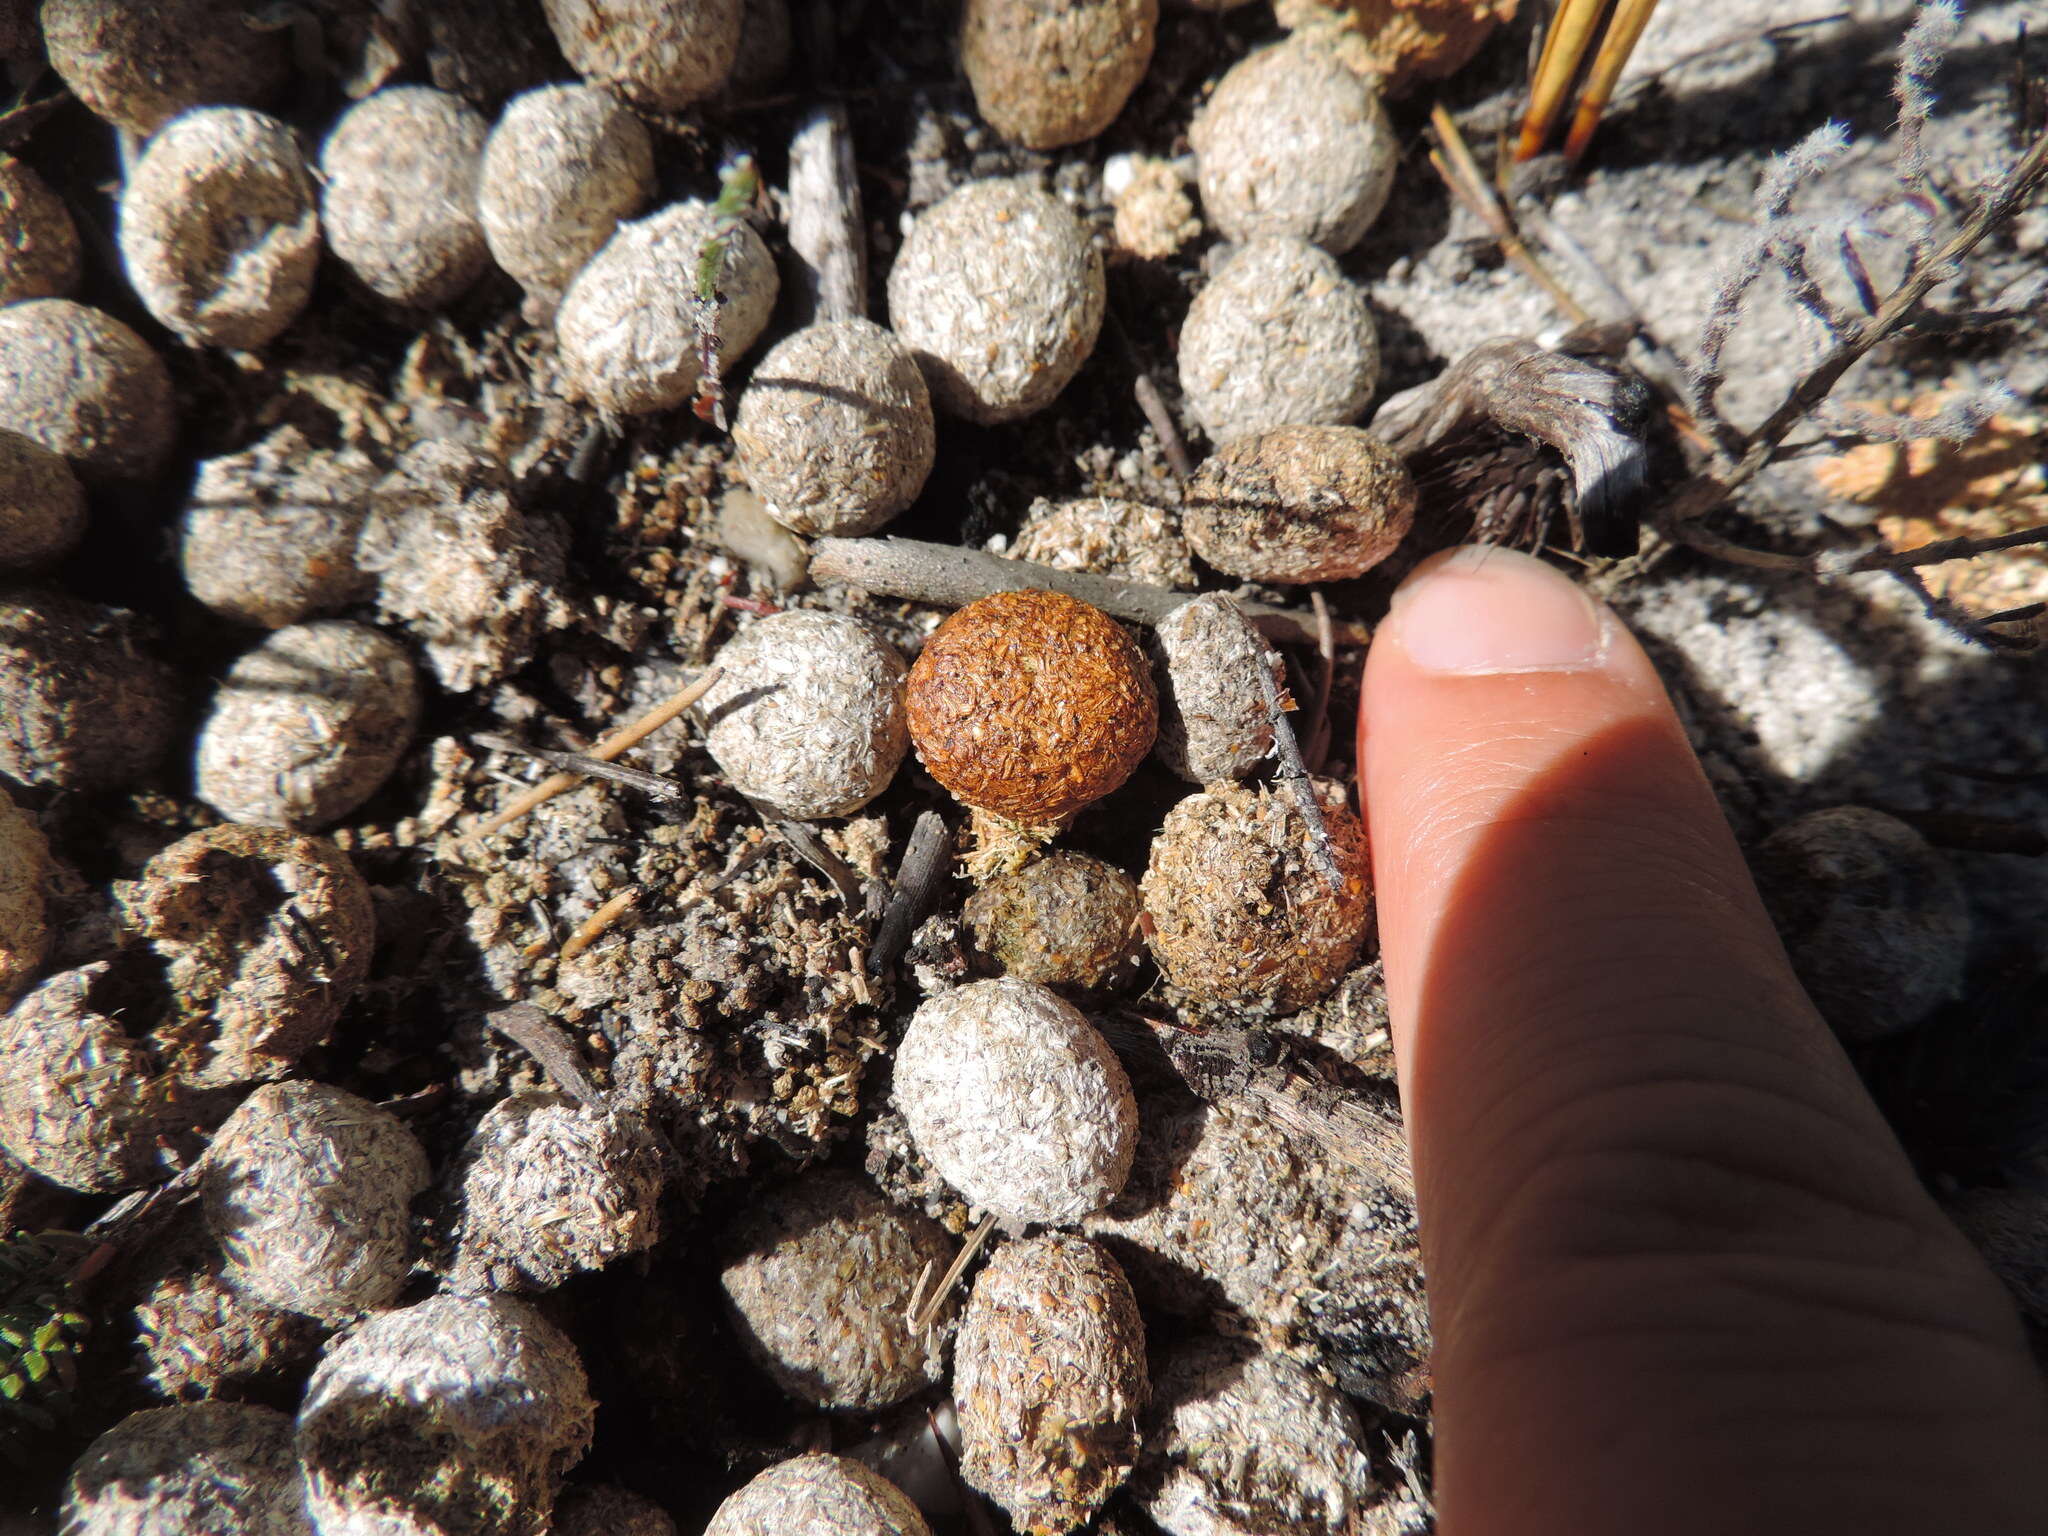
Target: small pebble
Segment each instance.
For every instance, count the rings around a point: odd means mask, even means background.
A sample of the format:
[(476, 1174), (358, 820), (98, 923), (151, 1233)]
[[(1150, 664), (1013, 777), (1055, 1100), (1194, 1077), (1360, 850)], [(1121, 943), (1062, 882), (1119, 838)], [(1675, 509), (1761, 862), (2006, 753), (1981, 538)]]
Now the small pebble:
[(1169, 812), (1154, 842), (1141, 890), (1152, 925), (1147, 942), (1167, 979), (1199, 1004), (1266, 1005), (1292, 1013), (1324, 997), (1351, 966), (1370, 929), (1373, 908), (1364, 829), (1344, 802), (1342, 788), (1324, 781), (1316, 789), (1342, 889), (1333, 892), (1312, 851), (1310, 826), (1290, 794), (1262, 786), (1218, 785), (1183, 800)]
[(630, 1114), (577, 1103), (553, 1091), (519, 1091), (502, 1100), (483, 1115), (463, 1153), (459, 1173), (461, 1208), (452, 1288), (463, 1290), (549, 1290), (580, 1272), (599, 1269), (616, 1258), (650, 1248), (660, 1235), (661, 1155), (645, 1124)]
[(169, 1084), (142, 1045), (125, 1034), (116, 1018), (129, 1000), (110, 984), (110, 965), (102, 962), (56, 975), (28, 994), (0, 1022), (0, 1146), (41, 1176), (64, 1188), (90, 1193), (110, 1193), (143, 1185), (163, 1172), (159, 1138), (173, 1125)]
[(744, 0), (542, 0), (547, 18), (566, 60), (588, 83), (604, 88), (637, 105), (664, 113), (683, 109), (716, 93), (732, 71), (741, 41)]
[(933, 464), (936, 439), (929, 393), (915, 359), (891, 333), (863, 318), (814, 324), (784, 339), (763, 357), (741, 401), (732, 434), (742, 473), (776, 519), (799, 534), (861, 535), (882, 527), (916, 499)]
[(0, 155), (0, 306), (33, 299), (67, 297), (76, 289), (80, 275), (80, 248), (76, 227), (63, 202), (31, 167), (13, 156)]
[(1198, 584), (1191, 553), (1174, 514), (1152, 505), (1109, 497), (1091, 496), (1056, 502), (1034, 502), (1010, 548), (1009, 555), (1062, 570), (1082, 571), (1176, 589), (1191, 589)]
[(477, 191), (489, 125), (459, 97), (427, 86), (395, 86), (378, 91), (347, 110), (330, 131), (319, 158), (324, 188), (320, 219), (330, 249), (371, 292), (412, 310), (440, 308), (465, 292), (491, 263), (477, 209)]
[(1137, 885), (1122, 870), (1086, 855), (1058, 851), (991, 880), (967, 900), (963, 915), (981, 955), (1000, 972), (1021, 981), (1081, 991), (1113, 990), (1133, 981), (1142, 951)]
[(124, 928), (148, 943), (161, 963), (170, 995), (170, 1014), (156, 1029), (160, 1058), (185, 1081), (199, 1087), (222, 1087), (285, 1076), (307, 1050), (322, 1042), (367, 974), (376, 934), (371, 892), (346, 855), (328, 841), (275, 827), (226, 825), (191, 833), (154, 856), (134, 882), (116, 882), (115, 895)]
[(1339, 255), (1356, 245), (1384, 207), (1400, 157), (1400, 147), (1375, 90), (1305, 36), (1256, 51), (1228, 71), (1190, 127), (1203, 207), (1212, 225), (1233, 242), (1280, 234), (1311, 241)]
[(977, 1278), (962, 1322), (956, 1353), (954, 1392), (961, 1434), (961, 1476), (1005, 1510), (1018, 1530), (1057, 1536), (1087, 1523), (1132, 1472), (1139, 1449), (1138, 1417), (1148, 1397), (1144, 1330), (1128, 1280), (1108, 1251), (1087, 1239), (1056, 1233), (1003, 1245)]
[(791, 609), (759, 620), (721, 648), (714, 660), (722, 675), (697, 706), (710, 752), (735, 789), (784, 816), (802, 820), (851, 815), (887, 788), (908, 747), (903, 694), (906, 669), (900, 654), (866, 622), (842, 615)]
[(785, 1461), (761, 1473), (720, 1504), (703, 1536), (931, 1536), (925, 1520), (905, 1494), (862, 1464), (840, 1456), (812, 1454)]
[(1288, 685), (1284, 663), (1245, 621), (1240, 610), (1226, 595), (1200, 595), (1170, 612), (1154, 629), (1164, 660), (1157, 756), (1176, 773), (1200, 785), (1249, 777), (1273, 759), (1275, 732), (1261, 671), (1267, 672), (1282, 695)]
[(735, 1316), (735, 1331), (749, 1354), (790, 1398), (822, 1412), (871, 1412), (896, 1404), (940, 1380), (949, 1313), (943, 1309), (923, 1336), (912, 1334), (907, 1320), (921, 1275), (929, 1288), (953, 1259), (955, 1246), (934, 1220), (886, 1201), (865, 1179), (843, 1171), (805, 1174), (751, 1201), (720, 1236), (720, 1284)]
[(1289, 236), (1250, 240), (1235, 251), (1193, 301), (1181, 331), (1178, 365), (1187, 408), (1211, 439), (1219, 444), (1288, 424), (1347, 424), (1362, 413), (1379, 384), (1379, 351), (1376, 329), (1363, 291), (1345, 277), (1332, 256), (1315, 245)]
[(66, 1536), (314, 1536), (301, 1500), (298, 1462), (293, 1450), (291, 1418), (273, 1408), (246, 1403), (200, 1402), (133, 1412), (92, 1442), (70, 1472), (58, 1521)]
[(243, 0), (45, 0), (41, 12), (42, 31), (51, 66), (88, 110), (119, 128), (145, 138), (173, 117), (191, 108), (219, 105), (261, 105), (281, 91), (290, 68), (289, 29), (251, 27)]
[(1044, 150), (1080, 143), (1099, 134), (1113, 121), (1144, 74), (1152, 56), (1159, 5), (1153, 0), (966, 0), (962, 20), (959, 52), (981, 115), (1008, 140), (1029, 149)]
[(409, 449), (376, 489), (357, 549), (358, 565), (376, 576), (379, 617), (405, 627), (421, 645), (440, 685), (454, 693), (470, 692), (498, 681), (529, 662), (544, 631), (570, 623), (574, 611), (566, 594), (566, 530), (552, 514), (524, 511), (513, 501), (511, 476), (498, 458), (453, 442), (426, 440)]
[[(611, 239), (585, 266), (564, 295), (555, 320), (558, 345), (569, 380), (593, 405), (606, 412), (628, 415), (669, 409), (691, 398), (699, 383), (701, 353), (696, 276), (700, 256), (715, 236), (717, 219), (709, 203), (687, 200), (618, 227)], [(723, 369), (747, 351), (766, 328), (780, 289), (774, 258), (751, 225), (743, 223), (728, 238), (717, 309), (718, 357)]]
[(791, 592), (801, 587), (808, 573), (809, 549), (802, 539), (770, 514), (764, 501), (752, 491), (740, 486), (729, 486), (719, 501), (718, 544), (747, 565), (753, 576), (778, 592)]
[(51, 872), (49, 846), (36, 820), (17, 806), (4, 789), (0, 787), (0, 1009), (12, 1003), (33, 979), (48, 949), (51, 935), (46, 919), (45, 883)]
[(334, 1341), (313, 1373), (297, 1418), (296, 1445), (305, 1472), (306, 1508), (321, 1536), (544, 1536), (565, 1474), (588, 1449), (595, 1412), (584, 1368), (572, 1342), (533, 1307), (508, 1297), (442, 1295), (403, 1308), (375, 1313)]
[(275, 629), (337, 611), (369, 597), (376, 584), (358, 565), (357, 550), (372, 490), (383, 473), (366, 453), (352, 447), (317, 449), (297, 427), (286, 425), (239, 452), (202, 461), (181, 518), (180, 567), (186, 584), (195, 599), (225, 619)]
[(1864, 807), (1844, 806), (1810, 813), (1773, 833), (1758, 849), (1753, 863), (1759, 886), (1803, 985), (1827, 1020), (1845, 1040), (1862, 1043), (1908, 1031), (1962, 991), (1972, 925), (1964, 889), (1947, 857), (1901, 820)]
[(53, 590), (17, 587), (0, 594), (0, 697), (7, 700), (8, 721), (0, 733), (0, 771), (22, 783), (71, 790), (94, 790), (126, 786), (144, 777), (166, 753), (179, 722), (178, 682), (151, 630), (129, 612), (84, 602)]
[(68, 553), (82, 539), (88, 524), (85, 492), (63, 457), (40, 443), (17, 432), (0, 427), (0, 570), (33, 570), (52, 564)]
[(1144, 1449), (1135, 1485), (1147, 1514), (1170, 1536), (1349, 1536), (1351, 1519), (1375, 1490), (1358, 1414), (1342, 1394), (1299, 1364), (1248, 1339), (1207, 1336), (1188, 1340), (1170, 1351), (1153, 1378)]
[(486, 143), (478, 199), (479, 217), (494, 260), (525, 287), (546, 314), (582, 267), (611, 238), (620, 221), (637, 212), (649, 198), (655, 182), (652, 141), (643, 123), (606, 93), (581, 85), (554, 85), (531, 91), (510, 101)]
[(9, 364), (0, 374), (0, 428), (23, 434), (66, 458), (75, 472), (89, 483), (137, 480), (152, 474), (169, 454), (177, 431), (173, 385), (161, 359), (132, 329), (105, 313), (67, 299), (50, 298), (0, 307), (0, 354)]
[(321, 247), (316, 190), (295, 134), (286, 123), (246, 108), (218, 107), (190, 111), (167, 123), (151, 140), (122, 190), (119, 205), (119, 244), (127, 277), (154, 317), (189, 343), (247, 350), (265, 345), (291, 324), (310, 300)]
[(202, 1185), (206, 1222), (224, 1252), (223, 1280), (261, 1302), (333, 1324), (392, 1304), (410, 1272), (410, 1203), (431, 1178), (426, 1154), (410, 1131), (390, 1113), (347, 1092), (316, 1082), (292, 1081), (260, 1086), (222, 1125), (210, 1143)]
[(989, 424), (1020, 419), (1050, 405), (1093, 351), (1107, 301), (1102, 259), (1076, 215), (1057, 199), (1024, 180), (982, 180), (961, 187), (920, 215), (890, 269), (887, 286), (892, 327), (917, 358), (938, 407), (974, 422)]
[(326, 619), (279, 629), (229, 667), (200, 731), (195, 754), (197, 794), (231, 821), (312, 830), (337, 821), (377, 793), (411, 743), (420, 705), (417, 671), (403, 647), (367, 625)]
[(1233, 440), (1203, 462), (1186, 487), (1182, 525), (1197, 554), (1221, 571), (1248, 580), (1291, 584), (1345, 580), (1361, 574), (1389, 556), (1412, 528), (1416, 503), (1415, 484), (1398, 454), (1364, 430), (1344, 426), (1288, 426)]
[(894, 1097), (918, 1150), (965, 1199), (1011, 1225), (1073, 1221), (1103, 1207), (1122, 1187), (1130, 1169), (1138, 1127), (1135, 1100), (1121, 1062), (1087, 1018), (1045, 986), (1008, 978), (969, 983), (930, 998), (916, 1010), (896, 1052)]

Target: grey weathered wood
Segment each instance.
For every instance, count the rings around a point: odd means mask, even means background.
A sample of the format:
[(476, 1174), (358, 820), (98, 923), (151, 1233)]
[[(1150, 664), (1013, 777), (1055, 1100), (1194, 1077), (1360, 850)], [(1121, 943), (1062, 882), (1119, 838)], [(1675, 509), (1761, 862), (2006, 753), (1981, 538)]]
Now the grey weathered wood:
[(813, 113), (796, 132), (790, 146), (788, 234), (790, 245), (803, 268), (813, 322), (845, 320), (866, 315), (867, 263), (865, 228), (855, 167), (853, 141), (844, 108), (832, 104)]

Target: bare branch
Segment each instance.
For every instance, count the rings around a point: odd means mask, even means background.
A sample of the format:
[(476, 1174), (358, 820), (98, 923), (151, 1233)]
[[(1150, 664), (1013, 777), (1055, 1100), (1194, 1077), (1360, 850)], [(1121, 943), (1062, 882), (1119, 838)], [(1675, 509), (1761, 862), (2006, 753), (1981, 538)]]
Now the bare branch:
[(1932, 192), (1932, 183), (1922, 141), (1924, 129), (1934, 110), (1933, 80), (1962, 26), (1959, 10), (1952, 0), (1927, 0), (1919, 8), (1902, 44), (1893, 92), (1899, 104), (1897, 175), (1909, 191)]

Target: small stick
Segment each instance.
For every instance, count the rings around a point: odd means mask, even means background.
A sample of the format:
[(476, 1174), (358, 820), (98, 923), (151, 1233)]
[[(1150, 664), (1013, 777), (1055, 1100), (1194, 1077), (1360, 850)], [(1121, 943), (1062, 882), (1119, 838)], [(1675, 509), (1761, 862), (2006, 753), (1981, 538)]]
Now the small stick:
[(682, 785), (664, 776), (580, 754), (530, 746), (508, 737), (492, 733), (481, 733), (470, 738), (476, 745), (529, 757), (570, 774), (604, 779), (631, 787), (665, 800), (680, 800), (688, 797), (689, 791)]
[(566, 961), (579, 954), (593, 943), (617, 917), (636, 902), (639, 896), (638, 887), (628, 887), (607, 900), (564, 941), (559, 951), (559, 959)]
[(1183, 439), (1162, 395), (1149, 373), (1140, 370), (1137, 374), (1134, 390), (1137, 402), (1160, 441), (1163, 452), (1176, 479), (1184, 482), (1193, 476), (1195, 467)]
[(1275, 777), (1285, 784), (1309, 828), (1310, 851), (1332, 892), (1342, 896), (1344, 885), (1326, 823), (1315, 796), (1314, 787), (1300, 753), (1271, 667), (1263, 664), (1257, 668), (1262, 694), (1272, 724), (1274, 749), (1278, 764)]
[(914, 825), (897, 872), (895, 885), (870, 950), (871, 975), (879, 977), (889, 972), (907, 948), (914, 930), (931, 911), (947, 867), (948, 830), (943, 817), (935, 810), (922, 811)]
[(608, 1100), (589, 1077), (578, 1054), (565, 1032), (536, 1005), (521, 1003), (485, 1015), (488, 1023), (531, 1055), (558, 1089), (587, 1106), (604, 1108)]
[(986, 1213), (923, 1303), (912, 1310), (907, 1319), (912, 1334), (921, 1334), (929, 1327), (962, 1274), (986, 1242), (994, 1229), (996, 1218), (993, 1213)]
[(867, 251), (861, 199), (856, 173), (853, 141), (844, 107), (833, 103), (811, 114), (792, 138), (789, 150), (788, 239), (802, 266), (814, 321), (837, 321), (865, 316), (867, 295)]
[(1317, 649), (1319, 661), (1307, 748), (1303, 756), (1311, 772), (1320, 772), (1326, 760), (1331, 736), (1329, 714), (1329, 706), (1333, 688), (1336, 659), (1335, 638), (1327, 603), (1320, 589), (1311, 589), (1310, 601), (1318, 622), (1319, 632)]
[(801, 859), (832, 883), (850, 908), (859, 908), (862, 896), (860, 881), (850, 866), (812, 831), (801, 824), (777, 816), (756, 802), (749, 801), (761, 818)]
[[(814, 541), (810, 571), (814, 582), (847, 584), (871, 592), (947, 607), (959, 607), (1000, 592), (1040, 589), (1056, 591), (1089, 603), (1118, 619), (1153, 626), (1195, 594), (1143, 583), (1054, 568), (976, 550), (898, 538), (821, 538)], [(1252, 625), (1270, 640), (1297, 645), (1317, 645), (1319, 627), (1311, 614), (1242, 599), (1237, 605)], [(1350, 620), (1335, 620), (1332, 625), (1338, 645), (1363, 646), (1370, 642), (1370, 627)]]
[[(715, 686), (721, 669), (712, 667), (660, 705), (598, 743), (586, 756), (605, 762), (612, 761), (690, 708)], [(518, 820), (543, 803), (582, 782), (580, 773), (557, 772), (519, 797), (480, 826), (473, 835), (480, 840)]]
[(1430, 161), (1453, 195), (1486, 225), (1506, 257), (1540, 287), (1576, 326), (1596, 325), (1596, 319), (1535, 256), (1522, 237), (1505, 204), (1485, 178), (1450, 113), (1440, 102), (1432, 109), (1431, 124), (1442, 150), (1431, 150)]

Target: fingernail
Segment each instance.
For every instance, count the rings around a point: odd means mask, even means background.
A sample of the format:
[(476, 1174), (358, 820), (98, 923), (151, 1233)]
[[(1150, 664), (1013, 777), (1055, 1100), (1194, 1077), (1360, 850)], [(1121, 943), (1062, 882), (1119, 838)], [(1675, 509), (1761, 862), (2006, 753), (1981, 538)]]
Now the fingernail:
[(1498, 547), (1465, 546), (1431, 558), (1416, 569), (1396, 592), (1380, 638), (1393, 637), (1420, 669), (1448, 675), (1476, 675), (1573, 670), (1599, 666), (1606, 652), (1607, 614), (1565, 574), (1533, 556)]

